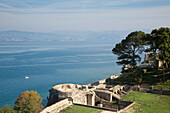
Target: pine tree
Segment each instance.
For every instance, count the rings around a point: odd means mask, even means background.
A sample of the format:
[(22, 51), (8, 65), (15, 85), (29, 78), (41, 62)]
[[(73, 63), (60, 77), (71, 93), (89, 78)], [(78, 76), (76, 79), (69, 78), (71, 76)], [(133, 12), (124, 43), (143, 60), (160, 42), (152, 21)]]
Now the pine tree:
[[(127, 39), (123, 39), (120, 43), (116, 44), (115, 49), (114, 47), (112, 51), (114, 55), (115, 54), (118, 55), (117, 60), (118, 58), (118, 62), (115, 62), (119, 65), (123, 65), (122, 72), (130, 72), (134, 77), (138, 76), (134, 73), (137, 72), (134, 70), (138, 70), (137, 67), (137, 62), (140, 62), (141, 60), (141, 58), (139, 54), (141, 54), (144, 50), (144, 45), (143, 45), (144, 43), (143, 38), (145, 37), (145, 33), (141, 31), (136, 31), (131, 33), (125, 38)], [(129, 65), (129, 69), (128, 70), (124, 70), (124, 67), (127, 65)], [(140, 79), (135, 79), (138, 80)]]

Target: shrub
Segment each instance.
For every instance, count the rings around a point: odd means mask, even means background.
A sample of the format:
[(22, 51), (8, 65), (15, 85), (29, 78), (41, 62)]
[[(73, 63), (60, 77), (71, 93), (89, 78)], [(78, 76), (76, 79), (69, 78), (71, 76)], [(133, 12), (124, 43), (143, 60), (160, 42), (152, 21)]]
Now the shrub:
[(23, 113), (38, 113), (42, 110), (43, 106), (41, 105), (42, 101), (42, 99), (39, 94), (35, 91), (28, 91), (21, 93), (17, 98), (16, 102), (15, 100), (14, 110), (21, 111)]
[(11, 108), (10, 109), (10, 105), (7, 105), (2, 108), (0, 108), (0, 113), (18, 113), (16, 111)]

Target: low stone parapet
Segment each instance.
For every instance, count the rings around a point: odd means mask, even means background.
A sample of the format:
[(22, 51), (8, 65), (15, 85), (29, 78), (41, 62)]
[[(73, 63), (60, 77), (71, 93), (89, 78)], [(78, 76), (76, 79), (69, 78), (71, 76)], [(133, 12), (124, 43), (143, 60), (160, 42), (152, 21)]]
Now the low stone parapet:
[(65, 99), (60, 101), (48, 107), (47, 107), (42, 111), (39, 113), (56, 113), (60, 111), (65, 108), (66, 108), (71, 105), (73, 104), (71, 99), (67, 98)]

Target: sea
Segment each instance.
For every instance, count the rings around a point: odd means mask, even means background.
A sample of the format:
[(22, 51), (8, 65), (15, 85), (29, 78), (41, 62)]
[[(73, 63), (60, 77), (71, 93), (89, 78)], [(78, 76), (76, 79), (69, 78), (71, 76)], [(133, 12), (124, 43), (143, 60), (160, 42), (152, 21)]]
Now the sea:
[[(47, 96), (49, 96), (49, 89), (51, 89), (53, 85), (69, 83), (78, 84), (83, 85), (95, 82), (106, 78), (112, 75), (119, 74), (122, 68), (116, 64), (117, 57), (112, 53), (112, 49), (114, 46), (114, 44), (31, 44), (5, 43), (1, 43), (0, 46), (0, 108), (8, 104), (12, 107), (15, 101), (20, 94), (26, 90), (31, 91), (37, 91), (43, 99), (43, 104), (45, 107), (47, 100)], [(24, 79), (27, 75), (30, 79)]]

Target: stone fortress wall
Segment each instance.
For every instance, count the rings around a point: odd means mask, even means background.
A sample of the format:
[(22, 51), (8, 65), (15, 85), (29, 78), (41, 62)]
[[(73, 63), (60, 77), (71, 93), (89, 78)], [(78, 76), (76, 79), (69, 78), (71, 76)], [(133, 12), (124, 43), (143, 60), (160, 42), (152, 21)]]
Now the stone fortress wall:
[[(119, 76), (112, 76), (108, 78), (95, 83), (90, 84), (86, 85), (68, 84), (62, 84), (53, 86), (51, 90), (49, 90), (50, 94), (48, 100), (48, 104), (46, 105), (50, 107), (45, 108), (41, 113), (53, 113), (53, 111), (58, 112), (63, 109), (73, 104), (83, 105), (89, 107), (95, 107), (101, 109), (109, 110), (114, 111), (118, 111), (120, 105), (119, 105), (116, 103), (112, 103), (112, 100), (115, 99), (117, 100), (119, 98), (116, 94), (117, 97), (113, 97), (116, 95), (114, 93), (119, 91), (116, 90), (112, 91), (114, 90), (107, 91), (111, 88), (112, 90), (112, 87), (105, 84), (107, 80), (107, 82), (118, 77)], [(125, 107), (128, 105), (123, 105), (123, 104), (121, 105)], [(123, 87), (119, 87), (118, 90), (119, 88), (121, 89)]]
[[(97, 108), (99, 109), (108, 110), (116, 112), (118, 111), (121, 112), (125, 109), (134, 104), (134, 102), (126, 101), (121, 101), (120, 99), (124, 96), (128, 94), (132, 91), (141, 91), (143, 92), (161, 94), (170, 95), (170, 91), (158, 90), (153, 89), (151, 86), (143, 86), (135, 85), (137, 86), (121, 85), (114, 85), (116, 86), (110, 85), (105, 84), (111, 82), (115, 79), (119, 77), (117, 76), (112, 76), (110, 77), (91, 84), (86, 85), (68, 84), (62, 84), (53, 86), (51, 90), (48, 91), (50, 91), (50, 95), (48, 99), (48, 105), (46, 106), (50, 106), (46, 108), (40, 113), (51, 113), (58, 112), (63, 109), (73, 104), (80, 105), (84, 106)], [(112, 103), (115, 99), (118, 102), (116, 103)], [(125, 75), (123, 74), (119, 75), (121, 76)]]

